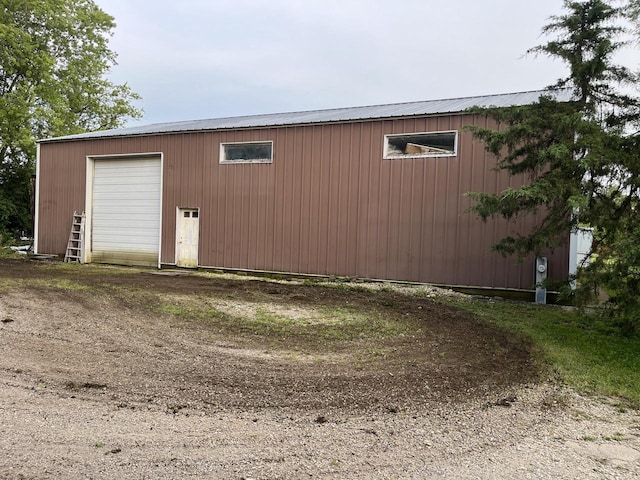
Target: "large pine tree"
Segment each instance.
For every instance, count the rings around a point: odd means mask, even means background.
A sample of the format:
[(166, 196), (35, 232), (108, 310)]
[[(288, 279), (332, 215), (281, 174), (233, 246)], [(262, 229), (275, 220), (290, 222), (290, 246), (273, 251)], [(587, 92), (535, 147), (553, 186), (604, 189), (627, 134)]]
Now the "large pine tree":
[[(568, 75), (549, 88), (549, 94), (533, 105), (503, 109), (479, 109), (475, 111), (497, 120), (501, 126), (499, 130), (472, 128), (474, 135), (484, 141), (487, 149), (499, 157), (497, 167), (514, 175), (526, 173), (529, 181), (526, 185), (494, 195), (471, 193), (476, 202), (472, 208), (482, 219), (498, 215), (509, 219), (535, 212), (542, 213), (543, 219), (528, 236), (503, 238), (494, 248), (503, 253), (525, 255), (530, 252), (538, 253), (566, 242), (571, 231), (584, 224), (595, 229), (591, 263), (579, 270), (579, 296), (604, 288), (616, 310), (625, 319), (628, 329), (638, 325), (634, 315), (640, 305), (640, 215), (638, 209), (640, 190), (640, 99), (631, 92), (639, 85), (639, 75), (614, 62), (614, 56), (626, 43), (625, 12), (632, 11), (601, 0), (564, 1), (565, 14), (552, 18), (542, 32), (553, 39), (529, 51), (562, 60), (568, 66)], [(569, 90), (572, 101), (558, 101), (557, 89)]]

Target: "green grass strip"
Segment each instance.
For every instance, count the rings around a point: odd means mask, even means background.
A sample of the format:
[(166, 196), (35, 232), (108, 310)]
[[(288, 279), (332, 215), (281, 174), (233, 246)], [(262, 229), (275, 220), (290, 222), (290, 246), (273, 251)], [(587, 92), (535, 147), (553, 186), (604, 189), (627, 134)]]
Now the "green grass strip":
[(454, 305), (474, 313), (482, 319), (521, 336), (531, 339), (544, 358), (561, 377), (564, 382), (582, 392), (597, 396), (616, 397), (632, 408), (640, 409), (640, 338), (621, 336), (601, 321), (578, 311), (552, 306), (538, 306), (533, 304), (501, 301), (472, 300), (447, 300), (446, 303)]

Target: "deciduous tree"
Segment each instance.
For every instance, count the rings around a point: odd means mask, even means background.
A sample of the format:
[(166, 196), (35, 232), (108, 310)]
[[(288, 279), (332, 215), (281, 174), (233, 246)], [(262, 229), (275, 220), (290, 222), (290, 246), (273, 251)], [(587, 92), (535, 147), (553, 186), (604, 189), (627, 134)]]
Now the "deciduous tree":
[(34, 171), (35, 143), (37, 139), (121, 126), (128, 118), (140, 116), (140, 112), (132, 103), (139, 98), (127, 85), (115, 85), (106, 76), (116, 61), (116, 54), (109, 49), (108, 42), (115, 26), (114, 19), (103, 11), (91, 0), (2, 0), (0, 11), (0, 231), (15, 230), (30, 230), (29, 177)]

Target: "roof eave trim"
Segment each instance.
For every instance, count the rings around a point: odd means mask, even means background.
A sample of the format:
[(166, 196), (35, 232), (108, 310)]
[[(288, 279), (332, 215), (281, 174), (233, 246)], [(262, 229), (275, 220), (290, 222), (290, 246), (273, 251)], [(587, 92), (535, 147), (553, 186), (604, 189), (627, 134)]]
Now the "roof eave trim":
[(325, 125), (351, 123), (361, 123), (373, 121), (391, 121), (406, 118), (415, 118), (470, 114), (465, 110), (457, 111), (404, 115), (400, 115), (385, 117), (377, 117), (359, 118), (328, 121), (315, 121), (291, 123), (284, 123), (265, 125), (257, 125), (247, 126), (192, 129), (159, 131), (155, 132), (127, 133), (108, 135), (92, 135), (99, 132), (90, 132), (83, 136), (71, 136), (55, 137), (36, 140), (36, 143), (59, 143), (77, 141), (97, 140), (119, 138), (130, 138), (150, 136), (187, 134), (211, 132), (241, 130), (251, 130), (292, 127)]

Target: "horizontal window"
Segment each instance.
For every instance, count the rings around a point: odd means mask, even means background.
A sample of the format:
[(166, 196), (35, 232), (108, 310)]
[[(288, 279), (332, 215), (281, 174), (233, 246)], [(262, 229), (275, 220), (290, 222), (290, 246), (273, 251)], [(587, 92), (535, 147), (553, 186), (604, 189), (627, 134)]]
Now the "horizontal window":
[(433, 157), (438, 157), (455, 156), (457, 148), (457, 131), (447, 131), (443, 132), (435, 132), (386, 135), (384, 136), (384, 159), (391, 159)]
[(220, 144), (220, 163), (224, 164), (231, 163), (272, 163), (273, 159), (273, 141), (266, 142), (253, 142), (223, 143)]

